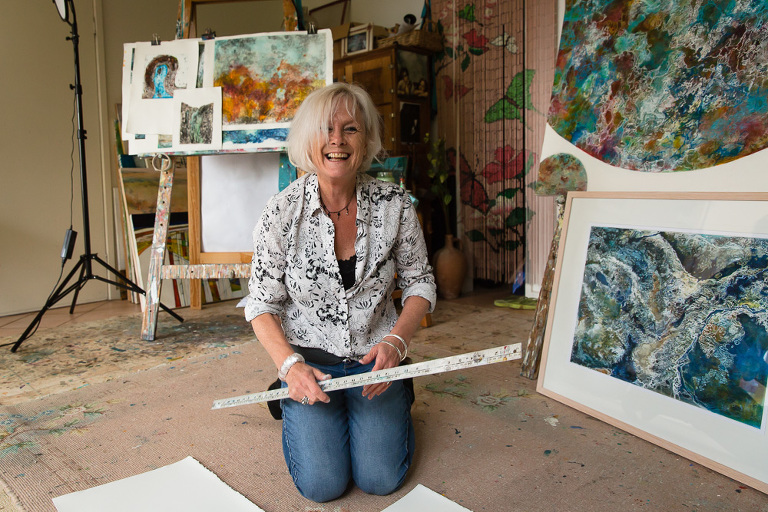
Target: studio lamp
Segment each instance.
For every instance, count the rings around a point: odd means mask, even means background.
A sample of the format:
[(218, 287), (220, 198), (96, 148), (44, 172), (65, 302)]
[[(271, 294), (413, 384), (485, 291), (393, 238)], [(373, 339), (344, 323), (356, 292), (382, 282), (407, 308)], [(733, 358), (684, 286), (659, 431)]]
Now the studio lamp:
[(60, 16), (63, 21), (69, 23), (69, 18), (68, 20), (69, 15), (68, 2), (67, 0), (53, 0), (58, 10)]
[[(86, 133), (83, 127), (82, 90), (80, 79), (79, 42), (76, 14), (73, 0), (53, 0), (60, 16), (71, 28), (71, 34), (67, 39), (73, 43), (74, 55), (75, 83), (69, 87), (75, 91), (75, 99), (77, 122), (77, 136), (79, 143), (79, 155), (83, 227), (84, 253), (62, 283), (58, 285), (48, 298), (45, 304), (11, 349), (12, 353), (18, 349), (22, 342), (34, 334), (45, 312), (70, 293), (74, 293), (69, 314), (73, 314), (79, 292), (87, 282), (93, 279), (144, 295), (145, 291), (103, 260), (96, 254), (91, 252), (91, 245), (88, 201), (85, 145)], [(62, 268), (67, 259), (71, 257), (77, 234), (70, 226), (66, 233), (62, 256)], [(120, 280), (109, 279), (93, 273), (94, 261)], [(161, 308), (178, 320), (183, 321), (181, 317), (160, 303)], [(79, 276), (75, 282), (70, 285), (70, 281), (79, 271)]]

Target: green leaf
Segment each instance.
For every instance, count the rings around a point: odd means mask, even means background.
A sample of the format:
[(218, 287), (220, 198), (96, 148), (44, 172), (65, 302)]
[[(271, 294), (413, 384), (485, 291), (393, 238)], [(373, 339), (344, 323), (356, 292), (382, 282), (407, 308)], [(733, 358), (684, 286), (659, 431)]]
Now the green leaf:
[(479, 56), (483, 55), (485, 52), (484, 48), (469, 47), (468, 52), (474, 55)]
[(453, 49), (452, 47), (447, 46), (443, 48), (445, 53), (449, 58), (455, 58), (454, 54)]
[(524, 108), (530, 110), (535, 110), (531, 97), (530, 88), (536, 71), (532, 69), (528, 69), (518, 73), (513, 77), (512, 81), (508, 87), (505, 95), (510, 100), (514, 102), (517, 107), (524, 105)]
[(475, 15), (475, 8), (474, 4), (469, 4), (466, 6), (457, 13), (460, 18), (468, 21), (473, 22), (477, 21)]
[(520, 225), (526, 222), (532, 216), (530, 210), (520, 207), (515, 207), (510, 213), (505, 221), (505, 225), (510, 228)]
[(507, 233), (507, 229), (489, 228), (487, 230), (489, 234), (493, 236), (495, 238), (504, 238)]
[(497, 196), (498, 197), (510, 198), (514, 198), (521, 189), (520, 188), (516, 188), (512, 187), (514, 188), (509, 188), (501, 191)]
[(520, 110), (505, 98), (502, 98), (489, 109), (486, 113), (484, 119), (485, 123), (490, 123), (506, 119), (512, 120), (521, 119)]
[(452, 199), (453, 199), (451, 194), (447, 193), (446, 193), (443, 199), (444, 204), (447, 206), (451, 203)]
[(470, 63), (470, 58), (468, 54), (467, 54), (461, 63), (461, 67), (462, 71), (466, 71)]
[(514, 251), (522, 245), (522, 242), (519, 240), (509, 240), (504, 242), (503, 247), (504, 245), (504, 250), (509, 251)]
[(467, 237), (471, 242), (486, 241), (486, 239), (484, 235), (481, 231), (475, 230), (471, 230), (465, 233)]

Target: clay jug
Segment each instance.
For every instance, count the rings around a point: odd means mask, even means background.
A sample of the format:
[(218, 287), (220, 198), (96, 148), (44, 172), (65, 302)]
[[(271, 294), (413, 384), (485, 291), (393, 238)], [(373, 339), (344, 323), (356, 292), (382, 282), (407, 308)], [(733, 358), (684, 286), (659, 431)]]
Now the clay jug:
[(454, 299), (460, 296), (467, 268), (465, 257), (463, 253), (455, 244), (460, 241), (456, 239), (450, 233), (445, 236), (445, 245), (434, 254), (433, 263), (438, 294), (443, 298), (448, 299)]

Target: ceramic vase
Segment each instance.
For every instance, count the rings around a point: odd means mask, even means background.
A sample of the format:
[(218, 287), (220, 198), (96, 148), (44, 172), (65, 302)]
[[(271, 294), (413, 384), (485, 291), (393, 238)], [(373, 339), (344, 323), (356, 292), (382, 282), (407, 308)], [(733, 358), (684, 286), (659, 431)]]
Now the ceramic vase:
[(460, 296), (467, 269), (466, 260), (464, 254), (456, 245), (459, 241), (450, 234), (445, 235), (445, 245), (434, 254), (433, 263), (438, 294), (443, 298), (448, 299), (454, 299)]

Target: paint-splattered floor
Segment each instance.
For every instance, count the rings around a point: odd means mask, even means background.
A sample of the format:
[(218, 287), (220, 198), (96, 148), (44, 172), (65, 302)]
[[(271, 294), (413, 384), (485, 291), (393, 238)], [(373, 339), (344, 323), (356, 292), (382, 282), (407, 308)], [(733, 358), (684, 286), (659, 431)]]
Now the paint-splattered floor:
[[(520, 361), (416, 378), (416, 400), (413, 411), (417, 432), (417, 453), (403, 489), (388, 497), (367, 496), (354, 488), (339, 500), (323, 505), (312, 504), (296, 493), (285, 468), (279, 443), (280, 427), (261, 405), (210, 412), (211, 400), (262, 390), (274, 378), (270, 360), (246, 328), (234, 334), (222, 325), (239, 320), (239, 311), (226, 304), (207, 308), (183, 327), (166, 323), (155, 344), (132, 343), (137, 326), (129, 320), (86, 326), (65, 334), (49, 331), (39, 345), (32, 338), (17, 355), (0, 354), (2, 374), (23, 376), (26, 390), (4, 397), (0, 409), (0, 477), (16, 497), (17, 506), (0, 494), (0, 511), (54, 511), (49, 498), (153, 469), (191, 455), (266, 511), (378, 511), (391, 504), (420, 483), (473, 511), (636, 510), (721, 510), (768, 511), (768, 497), (719, 474), (536, 393), (534, 382), (520, 376)], [(527, 340), (534, 312), (493, 307), (493, 300), (505, 296), (502, 290), (490, 290), (452, 301), (441, 301), (434, 316), (435, 326), (420, 331), (414, 341), (413, 358), (417, 361)]]

